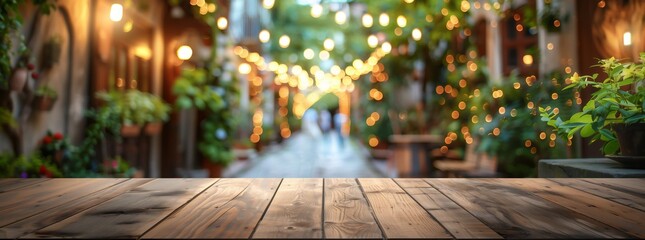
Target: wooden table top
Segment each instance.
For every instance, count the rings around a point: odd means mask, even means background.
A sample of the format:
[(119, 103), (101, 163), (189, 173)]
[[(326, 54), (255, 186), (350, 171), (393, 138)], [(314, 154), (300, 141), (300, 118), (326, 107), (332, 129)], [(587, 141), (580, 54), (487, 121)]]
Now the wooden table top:
[(415, 238), (645, 238), (645, 179), (361, 179), (292, 179), (227, 179), (0, 179), (0, 238), (134, 238), (147, 239), (170, 238), (370, 238), (378, 239)]

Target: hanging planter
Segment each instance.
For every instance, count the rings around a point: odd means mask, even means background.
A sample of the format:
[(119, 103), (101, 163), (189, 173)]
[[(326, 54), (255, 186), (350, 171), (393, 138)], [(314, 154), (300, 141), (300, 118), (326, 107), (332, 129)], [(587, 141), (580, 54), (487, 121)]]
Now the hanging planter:
[(121, 128), (121, 136), (124, 137), (138, 137), (141, 131), (141, 126), (139, 125), (135, 125), (123, 124)]
[(147, 123), (144, 128), (144, 133), (151, 136), (153, 135), (157, 135), (161, 132), (163, 125), (163, 123), (161, 122), (153, 122), (151, 123)]
[(61, 53), (61, 40), (59, 36), (54, 36), (47, 41), (43, 46), (41, 54), (41, 61), (40, 63), (43, 69), (51, 69), (55, 64), (59, 62), (60, 57)]
[(11, 78), (10, 87), (12, 91), (22, 91), (24, 88), (28, 75), (28, 69), (24, 67), (19, 67), (21, 68), (16, 68), (13, 73)]
[(36, 89), (34, 98), (32, 102), (32, 108), (37, 109), (43, 111), (49, 111), (54, 108), (53, 107), (56, 102), (57, 98), (57, 92), (53, 89), (47, 86), (48, 85), (45, 85), (41, 86)]

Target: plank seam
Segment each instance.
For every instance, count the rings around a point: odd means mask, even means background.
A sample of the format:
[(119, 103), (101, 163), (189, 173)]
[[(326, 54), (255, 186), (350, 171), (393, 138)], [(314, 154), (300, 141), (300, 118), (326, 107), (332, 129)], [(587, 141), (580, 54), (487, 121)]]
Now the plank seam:
[[(39, 228), (27, 233), (25, 233), (17, 237), (18, 238), (37, 232), (41, 230), (57, 223), (65, 220), (85, 211), (96, 206), (108, 201), (114, 198), (123, 194), (124, 193), (121, 193), (105, 200), (93, 206), (89, 206), (86, 208), (81, 209), (78, 211), (76, 213), (52, 223)], [(96, 194), (104, 190), (108, 190), (108, 188), (111, 188), (124, 183), (131, 180), (131, 178), (110, 186), (100, 190), (89, 194), (82, 197), (86, 197), (91, 195)], [(42, 212), (20, 220), (16, 222), (22, 221), (29, 218), (45, 212), (50, 210), (52, 209), (49, 209)], [(69, 202), (65, 203), (58, 206), (61, 206), (65, 204)], [(11, 225), (10, 223), (9, 225), (3, 226), (5, 227)]]
[[(73, 201), (90, 195), (96, 193), (105, 189), (107, 189), (122, 183), (123, 182), (127, 181), (128, 180), (123, 180), (110, 185), (103, 188), (97, 189), (96, 190), (84, 195), (80, 196), (76, 198), (70, 199), (55, 206), (52, 206), (39, 212), (37, 212), (27, 216), (25, 216), (10, 223), (0, 226), (0, 228), (3, 228), (15, 223), (37, 215), (55, 208)], [(64, 194), (69, 194), (70, 192), (66, 193)]]
[[(614, 198), (607, 198), (599, 195), (593, 192), (586, 190), (583, 188), (576, 187), (575, 185), (564, 185), (564, 183), (548, 178), (546, 180), (553, 182), (557, 184), (575, 189), (583, 192), (589, 194), (605, 199), (624, 206), (627, 207), (631, 208), (637, 211), (645, 212), (645, 211), (615, 200)], [(619, 192), (631, 195), (631, 194), (620, 191), (618, 191), (614, 189), (609, 188), (605, 186), (590, 182), (586, 181), (582, 181), (588, 183), (589, 183), (602, 189), (608, 189)]]
[(321, 220), (321, 229), (322, 235), (321, 233), (322, 239), (326, 239), (325, 230), (325, 180), (326, 179), (322, 178), (322, 191), (321, 195), (322, 195)]
[(370, 213), (374, 219), (377, 224), (378, 227), (381, 232), (382, 239), (386, 240), (388, 238), (387, 237), (379, 220), (375, 214), (372, 206), (371, 203), (366, 194), (363, 187), (358, 180), (358, 178), (353, 179), (355, 180), (361, 192), (367, 203)]
[[(429, 210), (424, 207), (421, 203), (417, 201), (417, 199), (412, 196), (405, 188), (401, 186), (399, 182), (394, 179), (392, 179), (399, 188), (400, 188), (416, 203), (434, 220), (448, 233), (452, 236), (453, 239), (457, 239), (455, 235), (453, 235), (443, 223), (429, 212)], [(427, 184), (431, 187), (428, 183), (422, 180), (421, 181)], [(414, 187), (417, 188), (419, 187)]]
[(144, 236), (150, 231), (166, 220), (168, 218), (173, 215), (177, 212), (182, 209), (189, 203), (193, 201), (196, 197), (200, 195), (216, 183), (221, 179), (218, 179), (206, 187), (196, 194), (191, 198), (180, 206), (172, 211), (151, 227), (145, 231), (139, 236), (138, 235), (137, 239), (141, 239)]
[(503, 238), (507, 238), (506, 237), (487, 224), (487, 222), (480, 218), (475, 214), (463, 206), (443, 192), (440, 188), (430, 182), (429, 179), (423, 179), (423, 181), (427, 183), (440, 193), (450, 200), (462, 209), (478, 220), (483, 224)]
[(18, 187), (19, 188), (9, 189), (11, 190), (0, 191), (0, 193), (4, 193), (13, 191), (18, 190), (23, 188), (32, 186), (34, 185), (43, 183), (50, 180), (51, 179), (47, 178), (46, 179), (38, 181), (33, 182), (33, 183)]
[(252, 239), (260, 223), (261, 223), (265, 216), (274, 199), (277, 194), (278, 190), (279, 190), (284, 179), (285, 178), (281, 178), (280, 181), (280, 182), (276, 188), (273, 195), (272, 195), (271, 199), (264, 210), (261, 217), (260, 218), (257, 222), (253, 230), (249, 236), (248, 239)]

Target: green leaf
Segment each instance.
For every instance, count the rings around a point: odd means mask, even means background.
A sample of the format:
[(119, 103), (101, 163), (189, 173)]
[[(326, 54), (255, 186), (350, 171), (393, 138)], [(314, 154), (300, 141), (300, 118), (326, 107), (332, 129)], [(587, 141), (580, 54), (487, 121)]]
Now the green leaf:
[(177, 106), (182, 109), (187, 109), (192, 107), (192, 101), (187, 97), (185, 96), (181, 96), (177, 98), (176, 103)]
[(613, 141), (606, 142), (604, 146), (603, 145), (603, 150), (602, 150), (605, 155), (612, 155), (617, 153), (619, 149), (619, 144), (617, 140), (611, 140)]
[(581, 136), (586, 138), (591, 136), (596, 132), (593, 129), (591, 124), (586, 124), (588, 125), (583, 126), (581, 130), (580, 131)]

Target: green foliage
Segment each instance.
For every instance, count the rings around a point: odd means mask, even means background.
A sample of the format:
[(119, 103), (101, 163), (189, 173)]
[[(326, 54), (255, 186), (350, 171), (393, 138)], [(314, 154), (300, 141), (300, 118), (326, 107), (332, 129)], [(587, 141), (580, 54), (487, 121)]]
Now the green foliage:
[[(23, 0), (3, 0), (2, 5), (0, 8), (0, 47), (0, 73), (0, 89), (8, 89), (8, 81), (12, 73), (12, 68), (11, 57), (13, 53), (11, 52), (13, 44), (18, 44), (18, 55), (21, 56), (26, 52), (26, 47), (24, 43), (23, 37), (18, 31), (22, 24), (22, 17), (19, 11), (19, 6), (26, 2)], [(55, 9), (55, 2), (52, 0), (33, 0), (33, 2), (43, 14), (48, 14)], [(18, 41), (16, 42), (12, 41), (12, 34), (18, 34)], [(18, 64), (25, 64), (22, 59)]]
[(35, 94), (36, 96), (40, 96), (52, 98), (56, 98), (58, 95), (58, 93), (53, 89), (46, 85), (41, 85), (35, 90)]
[(540, 109), (542, 119), (557, 130), (562, 135), (569, 139), (579, 132), (582, 137), (591, 138), (591, 143), (600, 140), (606, 143), (602, 150), (606, 155), (615, 154), (618, 150), (618, 141), (615, 136), (615, 132), (611, 128), (611, 123), (624, 123), (628, 124), (645, 122), (645, 53), (641, 53), (639, 63), (621, 63), (613, 57), (608, 59), (600, 60), (596, 67), (601, 67), (608, 76), (603, 81), (596, 81), (599, 75), (587, 76), (580, 76), (575, 72), (570, 78), (571, 84), (564, 88), (580, 90), (590, 86), (596, 90), (580, 112), (575, 113), (571, 117), (566, 116), (562, 117), (552, 108), (545, 107)]
[(12, 128), (14, 128), (18, 125), (17, 124), (10, 110), (5, 108), (0, 107), (0, 126), (7, 125)]
[(61, 177), (63, 176), (54, 163), (43, 158), (39, 154), (35, 154), (28, 156), (15, 156), (3, 153), (4, 154), (0, 154), (0, 177), (6, 178), (9, 177), (19, 178), (38, 177)]
[(198, 144), (198, 148), (205, 157), (215, 163), (221, 164), (226, 166), (233, 161), (234, 157), (232, 150), (232, 139), (236, 124), (235, 116), (232, 111), (234, 100), (239, 92), (235, 89), (236, 80), (225, 82), (220, 80), (218, 85), (216, 85), (214, 76), (208, 76), (205, 69), (184, 69), (179, 77), (176, 81), (173, 87), (173, 92), (177, 97), (176, 106), (181, 109), (189, 109), (193, 108), (205, 112), (205, 117), (200, 124), (200, 132), (202, 133)]
[(120, 117), (123, 124), (130, 125), (142, 125), (148, 123), (159, 122), (163, 122), (167, 121), (171, 110), (170, 106), (159, 97), (155, 95), (134, 89), (130, 89), (132, 90), (103, 92), (97, 93), (98, 98), (106, 102), (107, 107), (114, 108), (116, 112)]

